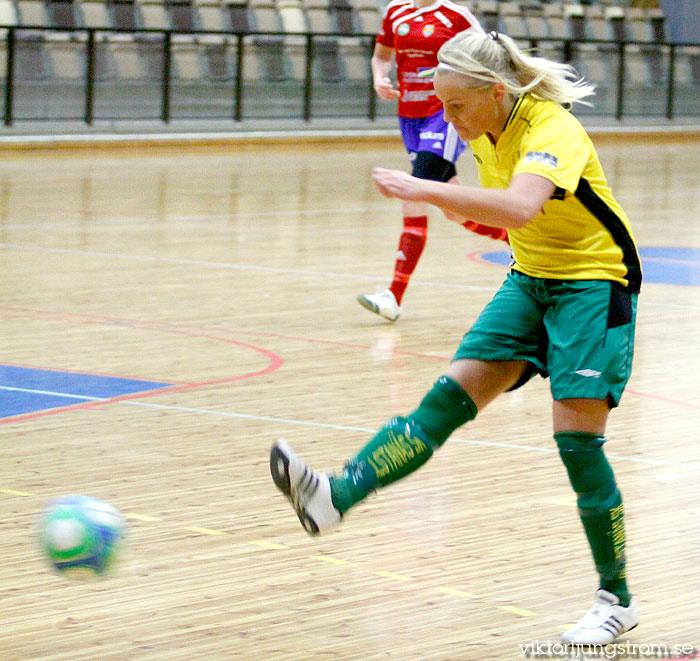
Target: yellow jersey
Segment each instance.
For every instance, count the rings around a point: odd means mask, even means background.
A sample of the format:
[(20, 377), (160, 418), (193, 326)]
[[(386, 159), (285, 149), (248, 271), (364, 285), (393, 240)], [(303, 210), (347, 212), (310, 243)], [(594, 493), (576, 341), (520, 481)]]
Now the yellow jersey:
[(513, 269), (533, 277), (555, 279), (579, 280), (600, 279), (617, 281), (633, 292), (638, 292), (641, 284), (641, 265), (628, 218), (611, 193), (592, 141), (576, 118), (559, 104), (527, 94), (517, 100), (503, 131), (495, 146), (486, 134), (469, 143), (477, 164), (481, 186), (506, 189), (515, 175), (522, 173), (532, 173), (550, 180), (556, 187), (555, 192), (532, 221), (521, 228), (507, 230), (514, 260)]

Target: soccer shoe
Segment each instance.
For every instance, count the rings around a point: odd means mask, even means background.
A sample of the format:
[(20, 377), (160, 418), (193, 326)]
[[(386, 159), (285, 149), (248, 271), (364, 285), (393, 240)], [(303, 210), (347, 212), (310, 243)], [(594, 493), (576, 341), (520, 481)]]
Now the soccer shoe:
[(327, 475), (313, 471), (297, 456), (285, 440), (279, 439), (272, 447), (270, 453), (270, 472), (275, 485), (288, 499), (294, 508), (303, 527), (311, 535), (316, 535), (331, 531), (340, 523), (343, 514), (332, 505), (330, 482)]
[(358, 295), (357, 300), (362, 306), (392, 322), (397, 320), (400, 316), (401, 310), (392, 291), (388, 289), (377, 288), (376, 294)]
[(578, 623), (564, 633), (561, 638), (564, 643), (588, 645), (599, 644), (608, 644), (624, 633), (636, 627), (639, 622), (639, 618), (635, 601), (631, 600), (628, 606), (624, 607), (619, 604), (619, 597), (609, 592), (601, 589), (596, 592), (594, 604)]

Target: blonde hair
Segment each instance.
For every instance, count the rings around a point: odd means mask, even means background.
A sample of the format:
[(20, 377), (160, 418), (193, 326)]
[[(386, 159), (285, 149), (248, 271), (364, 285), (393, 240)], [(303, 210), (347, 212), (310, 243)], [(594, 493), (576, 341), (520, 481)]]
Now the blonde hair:
[(507, 93), (517, 96), (530, 93), (541, 99), (548, 100), (567, 106), (575, 102), (591, 105), (581, 100), (595, 93), (595, 87), (580, 77), (572, 66), (524, 53), (510, 37), (501, 33), (492, 32), (487, 34), (464, 31), (454, 36), (442, 46), (438, 54), (439, 63), (436, 72), (447, 71), (458, 73), (484, 83), (501, 83)]

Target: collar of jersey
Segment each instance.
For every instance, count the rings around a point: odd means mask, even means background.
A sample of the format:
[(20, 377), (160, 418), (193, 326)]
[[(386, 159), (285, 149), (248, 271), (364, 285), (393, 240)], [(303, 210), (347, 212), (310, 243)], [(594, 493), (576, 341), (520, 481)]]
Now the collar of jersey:
[(429, 11), (435, 10), (443, 5), (442, 0), (438, 0), (427, 7), (417, 8), (413, 7), (410, 13), (397, 19), (393, 24), (393, 28), (394, 30), (402, 23), (409, 21), (418, 16)]
[(516, 124), (515, 120), (526, 112), (528, 107), (530, 106), (531, 97), (528, 93), (522, 96), (517, 98), (512, 108), (504, 126), (504, 129), (498, 140), (494, 146), (495, 149), (503, 149), (509, 141), (514, 130), (513, 128)]

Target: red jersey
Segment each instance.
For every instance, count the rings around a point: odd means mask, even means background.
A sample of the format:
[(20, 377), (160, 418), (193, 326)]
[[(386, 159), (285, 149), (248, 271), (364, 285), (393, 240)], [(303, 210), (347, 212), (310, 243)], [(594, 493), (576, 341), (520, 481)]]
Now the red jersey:
[(457, 33), (470, 29), (484, 32), (477, 20), (468, 9), (449, 0), (438, 0), (425, 8), (415, 8), (413, 0), (391, 0), (384, 11), (381, 30), (376, 39), (379, 44), (395, 49), (397, 75), (400, 94), (398, 113), (401, 117), (416, 118), (428, 117), (443, 108), (434, 91), (432, 80), (418, 78), (418, 72), (438, 66), (437, 54), (441, 46)]

